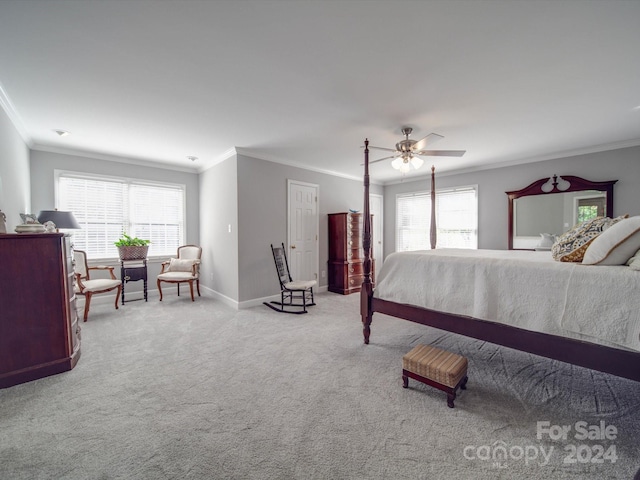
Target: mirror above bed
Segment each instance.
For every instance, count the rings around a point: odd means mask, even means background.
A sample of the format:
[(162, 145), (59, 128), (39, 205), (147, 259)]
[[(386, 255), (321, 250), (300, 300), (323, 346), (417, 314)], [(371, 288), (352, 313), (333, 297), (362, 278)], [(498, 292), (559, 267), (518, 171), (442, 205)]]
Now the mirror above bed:
[(598, 216), (613, 216), (613, 187), (617, 180), (598, 182), (594, 182), (575, 176), (555, 176), (541, 179), (520, 190), (507, 192), (509, 205), (508, 212), (508, 249), (536, 249), (545, 250), (550, 248), (554, 238), (564, 233), (579, 222)]

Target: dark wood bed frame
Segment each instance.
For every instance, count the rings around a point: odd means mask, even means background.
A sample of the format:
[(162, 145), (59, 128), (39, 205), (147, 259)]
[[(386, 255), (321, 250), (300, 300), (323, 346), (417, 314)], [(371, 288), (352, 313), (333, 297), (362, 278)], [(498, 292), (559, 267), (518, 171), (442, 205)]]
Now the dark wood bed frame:
[[(371, 277), (372, 260), (371, 255), (371, 230), (369, 196), (370, 181), (368, 140), (365, 140), (364, 161), (364, 203), (363, 222), (364, 278), (361, 290), (361, 301), (360, 308), (363, 327), (364, 343), (368, 345), (370, 337), (370, 328), (374, 312), (377, 312), (507, 347), (622, 377), (640, 382), (640, 353), (628, 350), (618, 349), (555, 335), (531, 331), (499, 323), (458, 315), (445, 313), (405, 304), (374, 298)], [(431, 239), (432, 249), (435, 245), (435, 229), (433, 214)], [(432, 168), (432, 199), (435, 194), (434, 172)]]

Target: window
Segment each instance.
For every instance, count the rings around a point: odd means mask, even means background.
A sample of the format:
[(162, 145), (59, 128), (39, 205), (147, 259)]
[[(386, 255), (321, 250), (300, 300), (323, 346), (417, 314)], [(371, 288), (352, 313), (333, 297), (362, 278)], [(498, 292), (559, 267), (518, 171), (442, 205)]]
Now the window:
[(74, 244), (77, 249), (86, 251), (89, 258), (110, 258), (119, 257), (114, 242), (125, 232), (132, 236), (151, 240), (148, 256), (160, 256), (175, 255), (178, 246), (184, 244), (184, 217), (185, 189), (183, 185), (160, 184), (146, 183), (130, 179), (89, 176), (67, 172), (56, 172), (58, 180), (58, 209), (72, 211), (83, 229), (74, 231)]
[(584, 198), (577, 198), (577, 222), (573, 223), (579, 223), (598, 217), (605, 216), (606, 205), (605, 204), (605, 197), (599, 196), (600, 197)]
[[(475, 186), (436, 190), (436, 216), (437, 246), (441, 248), (477, 248), (477, 190)], [(398, 195), (396, 199), (396, 251), (426, 250), (430, 248), (431, 201), (429, 192), (414, 193)]]

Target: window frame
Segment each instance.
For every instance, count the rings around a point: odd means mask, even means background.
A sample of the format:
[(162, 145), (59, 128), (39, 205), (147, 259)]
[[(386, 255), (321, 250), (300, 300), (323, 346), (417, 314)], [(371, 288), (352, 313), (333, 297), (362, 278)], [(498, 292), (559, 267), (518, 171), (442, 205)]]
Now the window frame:
[[(187, 224), (187, 199), (186, 184), (150, 180), (123, 176), (99, 174), (68, 170), (58, 169), (54, 169), (54, 200), (55, 208), (60, 208), (60, 177), (72, 177), (84, 180), (100, 181), (121, 183), (121, 184), (171, 188), (179, 190), (182, 196), (182, 221), (181, 236), (178, 246), (186, 244)], [(97, 262), (114, 263), (120, 263), (119, 256), (111, 257), (104, 257), (92, 257), (87, 260), (93, 265)], [(169, 256), (176, 254), (172, 252), (167, 254), (153, 255), (148, 256), (149, 262), (156, 262), (160, 260), (164, 260)], [(130, 227), (132, 218), (128, 218)], [(68, 232), (73, 234), (73, 230)]]
[[(476, 211), (475, 214), (476, 223), (475, 228), (475, 245), (469, 249), (478, 249), (479, 225), (479, 213), (478, 188), (478, 184), (471, 184), (452, 187), (436, 188), (436, 206), (438, 194), (467, 190), (472, 190), (474, 194)], [(399, 199), (403, 198), (421, 196), (426, 196), (430, 203), (431, 190), (422, 190), (418, 191), (397, 193), (395, 201), (395, 211), (394, 252), (404, 251), (399, 249), (399, 243), (398, 239), (399, 231)], [(428, 226), (426, 240), (427, 250), (431, 250), (429, 236), (430, 226)], [(428, 210), (426, 218), (430, 225), (431, 215)], [(439, 214), (436, 209), (436, 220)], [(436, 221), (436, 229), (440, 223)], [(435, 247), (438, 248), (438, 243)], [(414, 250), (406, 250), (409, 251), (416, 251)]]

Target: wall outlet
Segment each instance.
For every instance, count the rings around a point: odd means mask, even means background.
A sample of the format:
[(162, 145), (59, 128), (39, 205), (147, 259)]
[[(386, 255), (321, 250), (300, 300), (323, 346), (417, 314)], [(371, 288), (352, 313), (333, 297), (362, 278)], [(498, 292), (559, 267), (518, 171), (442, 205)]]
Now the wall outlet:
[(228, 233), (231, 233), (232, 232), (232, 228), (231, 224), (228, 224)]
[(326, 273), (323, 269), (321, 272), (321, 277), (324, 278), (325, 278), (326, 274)]

